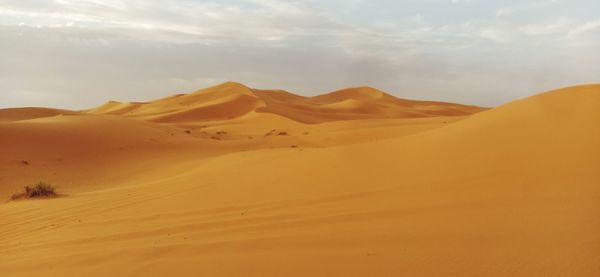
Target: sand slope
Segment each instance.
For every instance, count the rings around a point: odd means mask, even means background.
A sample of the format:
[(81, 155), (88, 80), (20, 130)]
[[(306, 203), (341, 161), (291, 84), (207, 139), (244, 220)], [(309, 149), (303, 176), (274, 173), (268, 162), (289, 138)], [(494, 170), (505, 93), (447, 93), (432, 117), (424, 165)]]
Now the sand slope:
[[(61, 185), (70, 196), (57, 199), (13, 202), (0, 205), (0, 271), (9, 276), (87, 275), (152, 276), (177, 275), (192, 276), (597, 276), (600, 272), (599, 250), (600, 210), (600, 84), (552, 91), (469, 116), (433, 117), (347, 120), (301, 108), (303, 104), (358, 115), (366, 105), (370, 113), (387, 109), (371, 102), (387, 96), (367, 88), (310, 99), (292, 96), (280, 90), (271, 102), (290, 102), (287, 116), (279, 112), (262, 112), (258, 109), (271, 107), (257, 91), (218, 97), (189, 102), (193, 109), (230, 102), (242, 96), (243, 107), (256, 106), (245, 114), (222, 120), (192, 120), (203, 112), (158, 119), (180, 113), (170, 105), (150, 107), (139, 116), (81, 115), (0, 123), (0, 147), (11, 159), (2, 158), (0, 183), (7, 192), (8, 182), (28, 181), (37, 174)], [(9, 161), (22, 157), (43, 163), (37, 167)], [(49, 161), (57, 155), (68, 157), (59, 165)], [(304, 113), (313, 120), (295, 120)], [(131, 146), (130, 153), (123, 153), (122, 146)], [(58, 176), (47, 177), (54, 170)]]

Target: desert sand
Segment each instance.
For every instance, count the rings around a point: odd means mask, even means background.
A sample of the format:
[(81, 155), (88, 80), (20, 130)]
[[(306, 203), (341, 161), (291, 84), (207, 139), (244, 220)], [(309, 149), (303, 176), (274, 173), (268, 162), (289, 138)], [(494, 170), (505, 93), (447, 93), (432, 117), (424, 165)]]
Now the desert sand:
[[(451, 103), (400, 99), (370, 87), (351, 88), (313, 97), (305, 97), (281, 90), (257, 90), (232, 81), (214, 87), (143, 103), (110, 102), (90, 110), (72, 111), (43, 108), (0, 109), (0, 196), (8, 202), (0, 203), (0, 276), (449, 276), (600, 276), (600, 85), (586, 85), (550, 91), (493, 108), (485, 108)], [(10, 195), (41, 179), (56, 186), (61, 198), (9, 201)]]

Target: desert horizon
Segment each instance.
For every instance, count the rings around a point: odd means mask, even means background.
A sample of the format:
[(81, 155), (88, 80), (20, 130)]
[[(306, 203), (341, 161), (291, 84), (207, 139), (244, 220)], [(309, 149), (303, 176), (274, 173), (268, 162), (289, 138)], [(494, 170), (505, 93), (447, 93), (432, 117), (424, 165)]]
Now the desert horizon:
[[(370, 94), (377, 96), (380, 95), (389, 98), (396, 98), (400, 100), (419, 102), (429, 102), (443, 104), (453, 104), (457, 105), (477, 107), (478, 105), (462, 103), (455, 103), (447, 101), (436, 101), (432, 99), (411, 99), (400, 97), (393, 93), (386, 92), (377, 88), (368, 85), (343, 87), (332, 91), (307, 95), (293, 92), (283, 89), (263, 89), (252, 88), (240, 82), (232, 81), (226, 81), (221, 83), (198, 89), (191, 92), (166, 93), (156, 99), (147, 99), (147, 101), (126, 101), (119, 99), (108, 99), (91, 107), (76, 109), (72, 109), (56, 107), (26, 106), (0, 107), (0, 109), (7, 111), (14, 109), (33, 108), (40, 108), (50, 110), (73, 112), (84, 112), (92, 110), (106, 109), (110, 109), (109, 106), (128, 105), (139, 105), (148, 104), (155, 101), (159, 101), (164, 99), (175, 98), (190, 94), (196, 94), (202, 91), (214, 88), (229, 87), (233, 87), (239, 93), (249, 90), (260, 93), (264, 92), (276, 94), (283, 94), (291, 96), (293, 98), (322, 98), (328, 95), (341, 95), (338, 97), (346, 97), (351, 98), (361, 94), (361, 91), (366, 97)], [(580, 84), (573, 86), (593, 85), (591, 84)], [(487, 109), (491, 107), (479, 107), (483, 109)], [(513, 99), (513, 101), (518, 99)]]
[(531, 0), (515, 1), (449, 0), (412, 1), (274, 0), (60, 0), (44, 1), (0, 0), (0, 277), (82, 276), (337, 277), (392, 276), (425, 277), (600, 277), (600, 0)]

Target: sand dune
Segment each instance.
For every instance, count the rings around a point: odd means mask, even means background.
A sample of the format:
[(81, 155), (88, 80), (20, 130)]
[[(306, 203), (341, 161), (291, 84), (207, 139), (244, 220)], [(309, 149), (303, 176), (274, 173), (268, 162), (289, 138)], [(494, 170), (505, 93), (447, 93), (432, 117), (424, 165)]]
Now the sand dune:
[(485, 110), (485, 108), (450, 103), (399, 99), (376, 89), (367, 87), (351, 88), (313, 97), (304, 97), (280, 90), (256, 90), (235, 82), (228, 82), (223, 84), (194, 92), (190, 94), (182, 94), (146, 103), (123, 103), (111, 101), (99, 107), (85, 111), (91, 114), (116, 114), (142, 118), (158, 122), (210, 121), (238, 118), (252, 112), (271, 113), (305, 123), (316, 123), (341, 120), (377, 118), (410, 118), (440, 116), (460, 116), (472, 114)]
[(223, 120), (241, 116), (253, 110), (258, 101), (257, 97), (252, 92), (252, 90), (238, 83), (229, 82), (221, 85), (206, 89), (201, 90), (187, 95), (182, 94), (146, 103), (127, 103), (109, 102), (97, 108), (85, 111), (91, 114), (116, 114), (134, 117), (139, 117), (159, 122), (207, 121), (216, 120)]
[(31, 119), (56, 116), (77, 114), (77, 112), (66, 110), (46, 108), (34, 107), (30, 107), (28, 108), (16, 108), (0, 109), (0, 122), (5, 121), (15, 121)]
[(316, 97), (302, 97), (283, 91), (254, 90), (233, 82), (204, 90), (146, 103), (125, 104), (111, 103), (79, 114), (0, 122), (0, 192), (7, 197), (20, 186), (39, 179), (48, 180), (69, 196), (56, 199), (11, 202), (0, 205), (0, 272), (7, 276), (70, 276), (77, 275), (162, 276), (166, 275), (201, 276), (598, 276), (599, 272), (600, 186), (600, 85), (579, 86), (544, 93), (481, 112), (482, 108), (437, 102), (401, 100), (371, 88), (347, 89)]

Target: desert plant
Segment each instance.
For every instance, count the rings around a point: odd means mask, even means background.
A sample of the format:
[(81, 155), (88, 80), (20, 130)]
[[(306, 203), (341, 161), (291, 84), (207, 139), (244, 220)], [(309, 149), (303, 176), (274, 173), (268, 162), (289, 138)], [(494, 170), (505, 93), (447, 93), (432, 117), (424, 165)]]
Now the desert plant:
[(54, 187), (47, 183), (41, 181), (31, 186), (25, 186), (24, 188), (25, 192), (17, 194), (14, 194), (11, 198), (12, 200), (27, 198), (53, 197), (57, 196), (57, 194)]
[(42, 182), (38, 182), (38, 183), (31, 187), (26, 185), (25, 189), (28, 196), (29, 197), (53, 196), (56, 196), (55, 188), (53, 187), (49, 184)]

